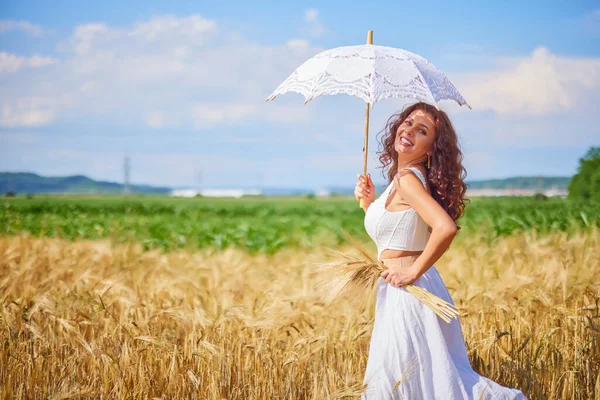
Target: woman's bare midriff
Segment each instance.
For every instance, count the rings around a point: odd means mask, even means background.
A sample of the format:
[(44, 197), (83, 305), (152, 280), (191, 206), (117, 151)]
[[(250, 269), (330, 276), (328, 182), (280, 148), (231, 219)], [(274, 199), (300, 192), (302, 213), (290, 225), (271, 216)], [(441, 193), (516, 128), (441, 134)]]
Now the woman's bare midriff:
[(384, 259), (397, 258), (412, 255), (418, 255), (422, 253), (422, 251), (418, 251), (398, 250), (387, 249), (382, 252), (380, 259)]

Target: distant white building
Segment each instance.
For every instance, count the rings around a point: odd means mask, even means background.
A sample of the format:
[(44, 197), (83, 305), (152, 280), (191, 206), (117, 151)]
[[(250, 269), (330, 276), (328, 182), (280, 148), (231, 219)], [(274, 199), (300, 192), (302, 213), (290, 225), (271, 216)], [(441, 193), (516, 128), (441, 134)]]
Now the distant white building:
[(315, 196), (319, 198), (326, 198), (330, 197), (331, 193), (328, 189), (322, 188), (324, 189), (320, 189), (315, 192)]
[(178, 189), (176, 190), (172, 190), (170, 194), (171, 196), (176, 197), (195, 197), (199, 192), (198, 190), (192, 189)]
[(236, 198), (240, 198), (244, 196), (256, 195), (260, 195), (263, 193), (259, 190), (235, 189), (206, 189), (202, 190), (190, 189), (180, 189), (171, 191), (171, 196), (176, 197), (194, 197), (198, 195), (205, 197), (221, 197)]

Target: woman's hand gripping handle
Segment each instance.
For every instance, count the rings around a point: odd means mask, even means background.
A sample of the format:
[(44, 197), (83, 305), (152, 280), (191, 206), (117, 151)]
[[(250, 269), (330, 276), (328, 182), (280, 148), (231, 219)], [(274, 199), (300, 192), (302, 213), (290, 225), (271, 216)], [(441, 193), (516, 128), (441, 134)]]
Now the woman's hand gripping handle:
[(355, 187), (354, 194), (356, 198), (360, 203), (360, 207), (366, 211), (371, 203), (374, 201), (375, 189), (369, 173), (366, 177), (362, 175), (357, 174), (358, 181)]

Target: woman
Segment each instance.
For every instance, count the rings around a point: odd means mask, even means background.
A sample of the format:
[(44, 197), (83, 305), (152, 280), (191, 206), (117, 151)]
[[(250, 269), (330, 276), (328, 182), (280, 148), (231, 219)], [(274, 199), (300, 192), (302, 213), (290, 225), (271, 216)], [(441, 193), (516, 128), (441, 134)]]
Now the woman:
[(388, 268), (378, 280), (375, 319), (365, 377), (366, 388), (362, 399), (425, 399), (527, 399), (521, 391), (504, 387), (478, 374), (471, 368), (459, 320), (454, 319), (448, 324), (401, 286), (413, 283), (454, 304), (434, 264), (449, 247), (459, 228), (455, 222), (464, 212), (466, 185), (463, 180), (466, 174), (462, 164), (462, 156), (454, 129), (446, 113), (426, 103), (416, 103), (388, 121), (382, 140), (383, 149), (378, 154), (391, 183), (378, 199), (374, 200), (374, 187), (369, 174), (366, 181), (361, 175), (354, 191), (357, 200), (366, 199), (365, 228), (377, 245), (379, 258)]

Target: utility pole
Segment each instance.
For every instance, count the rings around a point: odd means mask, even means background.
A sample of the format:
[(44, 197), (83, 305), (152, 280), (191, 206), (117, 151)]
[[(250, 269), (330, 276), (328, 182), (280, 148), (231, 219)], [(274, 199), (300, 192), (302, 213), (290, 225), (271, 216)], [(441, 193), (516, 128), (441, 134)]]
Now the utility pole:
[(123, 168), (124, 166), (124, 183), (123, 192), (126, 196), (130, 194), (130, 159), (128, 155), (126, 155), (124, 159), (124, 163)]

